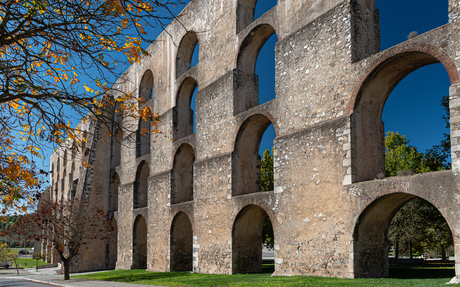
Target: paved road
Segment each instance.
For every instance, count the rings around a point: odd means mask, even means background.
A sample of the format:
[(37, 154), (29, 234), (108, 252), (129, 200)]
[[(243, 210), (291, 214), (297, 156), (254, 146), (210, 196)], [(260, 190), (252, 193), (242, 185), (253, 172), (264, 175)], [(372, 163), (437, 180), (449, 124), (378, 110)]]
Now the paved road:
[(15, 279), (8, 279), (0, 278), (0, 287), (39, 287), (50, 286), (47, 284), (42, 284), (25, 280)]

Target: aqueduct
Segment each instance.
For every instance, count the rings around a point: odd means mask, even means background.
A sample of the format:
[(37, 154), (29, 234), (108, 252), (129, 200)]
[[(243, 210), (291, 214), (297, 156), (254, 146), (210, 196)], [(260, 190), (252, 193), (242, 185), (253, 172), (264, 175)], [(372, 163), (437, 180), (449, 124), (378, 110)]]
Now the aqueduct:
[[(66, 173), (74, 161), (62, 162), (63, 154), (59, 150), (51, 158), (53, 173), (51, 198), (58, 199), (67, 196), (67, 190), (76, 189), (76, 197), (86, 194), (112, 214), (117, 228), (105, 245), (91, 247), (106, 253), (88, 252), (74, 265), (86, 270), (114, 267), (118, 269), (143, 268), (152, 271), (190, 271), (223, 274), (261, 271), (261, 228), (267, 215), (272, 222), (275, 240), (275, 275), (305, 275), (347, 277), (388, 277), (387, 228), (392, 217), (401, 206), (412, 198), (421, 197), (436, 206), (448, 222), (455, 240), (456, 276), (460, 276), (460, 143), (460, 2), (449, 0), (449, 23), (384, 51), (380, 51), (379, 14), (372, 0), (279, 0), (277, 5), (257, 19), (253, 17), (256, 0), (224, 0), (216, 1), (194, 0), (180, 14), (180, 23), (175, 20), (148, 50), (150, 55), (127, 70), (119, 84), (126, 91), (137, 93), (162, 118), (158, 128), (173, 139), (143, 133), (150, 125), (141, 121), (135, 136), (113, 131), (112, 141), (107, 143), (94, 137), (88, 141), (89, 152), (85, 157), (93, 166), (89, 170), (77, 163), (70, 184)], [(451, 79), (450, 100), (452, 151), (452, 170), (402, 177), (376, 179), (384, 167), (382, 111), (389, 93), (403, 78), (416, 69), (435, 63), (442, 63)], [(276, 33), (277, 41), (275, 51), (276, 72), (275, 99), (259, 105), (259, 81), (254, 69), (258, 53), (268, 38)], [(260, 159), (258, 151), (262, 134), (271, 123), (275, 127), (274, 152), (274, 191), (260, 192)], [(193, 129), (192, 93), (197, 87), (195, 121)], [(191, 56), (199, 43), (199, 62), (192, 67)]]

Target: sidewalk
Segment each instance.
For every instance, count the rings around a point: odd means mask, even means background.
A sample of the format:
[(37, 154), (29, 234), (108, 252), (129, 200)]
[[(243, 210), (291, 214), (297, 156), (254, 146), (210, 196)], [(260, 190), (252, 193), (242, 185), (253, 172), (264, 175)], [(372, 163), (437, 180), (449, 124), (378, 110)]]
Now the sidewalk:
[[(117, 287), (140, 286), (151, 286), (156, 287), (153, 285), (149, 285), (135, 284), (115, 282), (109, 281), (105, 281), (82, 279), (72, 279), (72, 275), (87, 274), (94, 273), (98, 272), (74, 273), (70, 273), (71, 279), (64, 282), (64, 275), (57, 275), (56, 272), (61, 269), (58, 267), (55, 268), (51, 268), (39, 269), (37, 272), (35, 268), (20, 269), (19, 272), (20, 275), (17, 275), (16, 269), (10, 268), (12, 269), (2, 270), (0, 272), (0, 281), (2, 278), (13, 279), (19, 279), (31, 281), (50, 285), (54, 286), (71, 287)], [(107, 272), (105, 271), (97, 271), (100, 272)]]

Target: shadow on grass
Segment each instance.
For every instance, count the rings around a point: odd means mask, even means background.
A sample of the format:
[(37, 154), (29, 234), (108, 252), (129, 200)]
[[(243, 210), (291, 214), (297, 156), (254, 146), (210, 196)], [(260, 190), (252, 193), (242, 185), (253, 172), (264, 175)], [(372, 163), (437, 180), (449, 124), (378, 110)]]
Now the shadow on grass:
[(158, 280), (172, 278), (178, 279), (177, 278), (190, 276), (190, 272), (169, 272), (165, 273), (151, 272), (145, 272), (145, 269), (133, 269), (140, 272), (124, 272), (116, 277), (112, 274), (101, 280), (109, 281), (126, 282), (132, 282), (146, 280)]
[(389, 278), (402, 279), (424, 279), (447, 278), (451, 278), (455, 276), (455, 271), (453, 263), (439, 262), (434, 263), (429, 263), (414, 265), (394, 264), (390, 265)]

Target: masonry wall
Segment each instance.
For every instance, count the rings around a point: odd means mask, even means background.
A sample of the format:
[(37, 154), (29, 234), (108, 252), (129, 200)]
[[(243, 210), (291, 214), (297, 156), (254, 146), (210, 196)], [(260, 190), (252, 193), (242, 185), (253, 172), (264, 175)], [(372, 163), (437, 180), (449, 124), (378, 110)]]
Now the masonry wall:
[[(192, 241), (192, 264), (181, 264), (196, 272), (226, 274), (255, 270), (245, 268), (249, 261), (259, 262), (258, 253), (241, 249), (242, 243), (248, 238), (242, 224), (249, 214), (257, 215), (250, 223), (257, 228), (267, 215), (271, 220), (275, 236), (275, 275), (306, 275), (340, 277), (380, 277), (388, 275), (386, 256), (371, 265), (366, 258), (378, 254), (385, 254), (385, 232), (392, 214), (378, 222), (370, 216), (387, 205), (379, 205), (380, 199), (398, 207), (417, 195), (433, 203), (445, 216), (454, 234), (457, 258), (456, 274), (460, 276), (459, 223), (458, 157), (459, 95), (460, 40), (458, 36), (459, 8), (455, 0), (450, 2), (450, 23), (382, 52), (379, 51), (379, 13), (371, 1), (283, 1), (255, 21), (249, 21), (246, 14), (236, 14), (257, 1), (211, 1), (197, 0), (190, 3), (180, 15), (180, 24), (175, 20), (148, 50), (150, 55), (128, 69), (118, 83), (127, 93), (142, 90), (141, 79), (148, 69), (153, 75), (153, 98), (146, 102), (160, 117), (159, 129), (163, 134), (151, 133), (150, 153), (137, 158), (135, 134), (123, 135), (120, 165), (107, 170), (111, 159), (100, 147), (92, 151), (97, 163), (92, 171), (91, 196), (106, 208), (110, 178), (116, 172), (120, 178), (118, 193), (118, 210), (113, 213), (118, 225), (117, 269), (131, 269), (139, 255), (134, 243), (136, 224), (141, 217), (146, 221), (147, 233), (146, 269), (150, 271), (169, 271), (178, 269), (174, 246), (179, 246), (188, 252)], [(382, 167), (382, 132), (381, 114), (385, 101), (395, 84), (418, 67), (441, 62), (448, 72), (452, 83), (450, 91), (453, 171), (406, 178), (375, 180)], [(275, 126), (274, 155), (274, 190), (268, 192), (242, 191), (239, 184), (242, 179), (237, 171), (239, 156), (257, 144), (257, 138), (271, 122)], [(278, 38), (275, 51), (276, 75), (276, 99), (260, 105), (257, 100), (258, 83), (253, 68), (259, 50), (267, 38), (275, 32)], [(181, 86), (191, 78), (197, 83), (196, 106), (196, 132), (185, 136), (176, 136), (178, 103)], [(173, 204), (170, 190), (181, 175), (175, 165), (175, 155), (184, 146), (193, 148), (193, 199)], [(136, 172), (143, 161), (149, 166), (147, 207), (132, 208), (138, 179)], [(184, 49), (195, 43), (191, 31), (199, 43), (199, 63), (191, 68), (177, 65), (188, 61), (176, 57), (187, 53)], [(189, 230), (187, 218), (190, 222), (191, 234), (178, 233), (172, 224), (178, 220)], [(435, 195), (434, 186), (440, 182), (446, 183), (441, 198)], [(136, 119), (125, 119), (123, 124), (136, 128)], [(368, 234), (374, 234), (378, 240), (371, 242), (364, 240)], [(377, 233), (367, 227), (375, 225), (380, 227)], [(91, 268), (104, 269), (103, 264)]]

